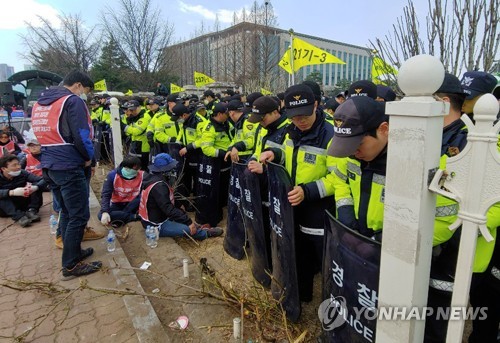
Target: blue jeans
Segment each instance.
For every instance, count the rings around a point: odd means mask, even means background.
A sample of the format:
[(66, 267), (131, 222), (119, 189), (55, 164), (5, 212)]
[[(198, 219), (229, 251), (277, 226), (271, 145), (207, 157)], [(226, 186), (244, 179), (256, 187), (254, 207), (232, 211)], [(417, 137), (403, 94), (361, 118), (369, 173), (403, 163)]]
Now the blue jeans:
[[(111, 203), (108, 214), (109, 213), (112, 221), (118, 220), (124, 222), (122, 223), (127, 223), (135, 220), (136, 215), (139, 207), (140, 202), (140, 198), (136, 198), (130, 202), (116, 203)], [(101, 220), (102, 216), (102, 209), (98, 214), (98, 219)]]
[[(185, 237), (186, 234), (191, 235), (189, 227), (187, 225), (168, 220), (167, 220), (161, 224), (159, 228), (159, 237)], [(198, 230), (196, 234), (191, 236), (195, 239), (199, 240), (203, 240), (207, 238), (207, 232), (204, 230)]]
[(62, 264), (63, 268), (71, 269), (79, 262), (81, 251), (81, 243), (86, 225), (90, 217), (89, 204), (89, 190), (86, 176), (83, 169), (73, 169), (71, 170), (48, 170), (45, 174), (53, 192), (53, 195), (61, 207), (61, 211), (59, 225), (63, 242)]

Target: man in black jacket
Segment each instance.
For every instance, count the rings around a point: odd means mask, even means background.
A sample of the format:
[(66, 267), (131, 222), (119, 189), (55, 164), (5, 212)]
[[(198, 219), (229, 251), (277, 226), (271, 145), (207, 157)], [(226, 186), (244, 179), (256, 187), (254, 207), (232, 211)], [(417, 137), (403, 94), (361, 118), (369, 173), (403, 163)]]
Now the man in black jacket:
[(216, 227), (212, 228), (208, 228), (197, 226), (188, 216), (185, 212), (174, 205), (174, 190), (169, 184), (170, 176), (170, 172), (174, 171), (178, 162), (166, 153), (162, 153), (155, 156), (154, 161), (149, 167), (150, 174), (144, 177), (142, 185), (143, 189), (140, 201), (139, 210), (139, 215), (144, 228), (150, 225), (154, 226), (158, 226), (160, 237), (181, 237), (185, 235), (191, 235), (194, 239), (202, 240), (211, 237), (220, 236), (224, 231), (220, 228)]
[(23, 227), (29, 226), (33, 222), (40, 221), (40, 216), (37, 214), (43, 202), (42, 191), (46, 184), (42, 177), (33, 174), (21, 169), (21, 165), (18, 158), (13, 155), (8, 155), (0, 158), (0, 216), (5, 217), (10, 217), (17, 222)]

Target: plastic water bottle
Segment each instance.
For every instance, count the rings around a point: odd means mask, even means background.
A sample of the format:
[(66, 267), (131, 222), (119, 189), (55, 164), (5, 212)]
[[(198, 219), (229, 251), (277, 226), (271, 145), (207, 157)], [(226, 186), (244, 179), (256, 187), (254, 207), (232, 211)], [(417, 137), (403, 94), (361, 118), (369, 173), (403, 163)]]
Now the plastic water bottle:
[(109, 232), (107, 238), (107, 250), (108, 252), (112, 252), (115, 251), (116, 245), (116, 238), (115, 234), (113, 230), (109, 230)]
[(146, 228), (145, 232), (146, 238), (146, 245), (150, 247), (152, 243), (151, 236), (152, 226), (148, 225)]
[(156, 248), (158, 246), (159, 232), (159, 231), (157, 226), (153, 226), (155, 227), (151, 227), (151, 243), (150, 247), (152, 248)]
[(55, 235), (57, 231), (58, 226), (58, 222), (55, 216), (55, 215), (52, 214), (49, 219), (50, 234)]

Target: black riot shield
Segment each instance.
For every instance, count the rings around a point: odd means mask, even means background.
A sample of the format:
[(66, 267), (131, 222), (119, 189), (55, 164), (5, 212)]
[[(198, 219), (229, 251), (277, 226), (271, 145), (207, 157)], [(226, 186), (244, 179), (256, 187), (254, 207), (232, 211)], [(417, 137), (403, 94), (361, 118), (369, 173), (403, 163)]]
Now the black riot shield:
[(295, 244), (295, 227), (293, 209), (288, 199), (288, 193), (293, 187), (291, 180), (285, 168), (278, 164), (268, 163), (269, 200), (270, 204), (269, 212), (271, 228), (272, 262), (273, 268), (273, 278), (271, 286), (272, 295), (276, 299), (280, 299), (287, 316), (291, 321), (295, 322), (299, 319), (301, 311), (301, 306), (299, 295), (296, 265)]
[[(227, 228), (223, 246), (225, 251), (232, 257), (239, 260), (243, 258), (245, 254), (244, 248), (246, 243), (246, 239), (245, 228), (241, 212), (240, 213), (241, 195), (240, 179), (236, 163), (232, 163), (231, 168), (230, 175), (229, 190), (227, 208)], [(247, 164), (243, 165), (245, 169)]]
[(237, 163), (233, 163), (233, 167), (239, 176), (239, 181), (241, 192), (241, 210), (244, 226), (245, 227), (250, 248), (251, 269), (254, 278), (261, 284), (266, 287), (270, 287), (272, 269), (270, 263), (270, 258), (267, 247), (268, 237), (266, 239), (266, 233), (264, 227), (264, 221), (269, 221), (269, 216), (267, 210), (264, 214), (262, 203), (259, 180), (258, 176), (249, 171), (246, 164)]
[(376, 324), (379, 272), (381, 244), (358, 233), (344, 226), (327, 211), (324, 246), (323, 281), (323, 302), (318, 312), (322, 324), (324, 340), (326, 342), (348, 342), (359, 343), (374, 342)]
[(197, 196), (195, 203), (196, 211), (195, 219), (198, 224), (208, 224), (212, 227), (216, 226), (222, 218), (222, 214), (219, 205), (220, 179), (222, 162), (220, 159), (208, 157), (204, 154), (200, 159), (197, 172), (196, 192)]

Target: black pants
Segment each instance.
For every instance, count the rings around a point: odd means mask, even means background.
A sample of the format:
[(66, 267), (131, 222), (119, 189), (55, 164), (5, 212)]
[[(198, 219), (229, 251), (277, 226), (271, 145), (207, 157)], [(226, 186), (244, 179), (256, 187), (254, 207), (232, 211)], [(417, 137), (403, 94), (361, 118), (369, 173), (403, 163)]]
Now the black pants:
[[(448, 320), (441, 318), (437, 319), (437, 308), (442, 307), (444, 311), (451, 305), (452, 295), (453, 293), (439, 290), (429, 287), (428, 299), (427, 306), (434, 308), (434, 313), (426, 318), (424, 341), (426, 343), (444, 343), (446, 340), (448, 325)], [(473, 307), (478, 306), (482, 306), (472, 303), (472, 294), (478, 292), (484, 276), (483, 273), (473, 273), (470, 290), (471, 298), (471, 303)], [(482, 340), (474, 342), (492, 342), (490, 341)], [(489, 299), (490, 305), (493, 300), (498, 302), (498, 300)], [(491, 295), (486, 294), (486, 298)]]
[(185, 206), (186, 210), (193, 202), (188, 199), (196, 188), (195, 186), (196, 178), (196, 166), (189, 166), (187, 160), (181, 172), (181, 176), (180, 181), (175, 191), (181, 195), (181, 199), (180, 204)]
[(299, 230), (297, 230), (295, 239), (296, 249), (296, 258), (297, 274), (299, 290), (299, 297), (301, 301), (310, 302), (313, 296), (313, 282), (315, 274), (321, 271), (322, 269), (323, 246), (324, 236), (306, 234)]
[(43, 203), (42, 190), (39, 189), (28, 197), (8, 197), (0, 200), (0, 217), (10, 217), (16, 221), (23, 217), (28, 209), (34, 209), (37, 213)]
[(481, 283), (473, 290), (471, 290), (470, 301), (472, 307), (487, 307), (487, 318), (475, 320), (473, 322), (473, 330), (469, 338), (469, 343), (497, 343), (497, 336), (499, 332), (500, 316), (500, 281), (494, 277), (488, 268)]

